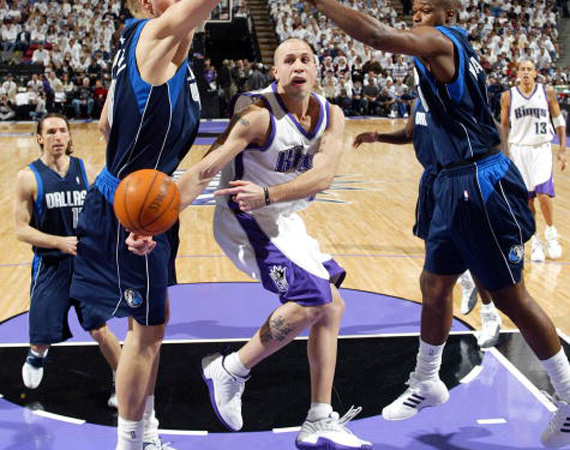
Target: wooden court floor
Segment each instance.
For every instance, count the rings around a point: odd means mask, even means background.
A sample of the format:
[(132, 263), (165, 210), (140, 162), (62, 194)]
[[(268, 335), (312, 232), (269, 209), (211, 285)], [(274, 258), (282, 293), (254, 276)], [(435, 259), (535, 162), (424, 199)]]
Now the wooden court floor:
[[(319, 240), (324, 251), (331, 253), (348, 272), (344, 287), (382, 293), (420, 302), (418, 279), (423, 263), (423, 242), (412, 235), (417, 188), (421, 168), (416, 160), (411, 146), (366, 145), (357, 150), (350, 147), (354, 136), (363, 131), (385, 131), (403, 127), (403, 121), (380, 119), (376, 120), (348, 120), (344, 140), (344, 154), (333, 189), (324, 194), (303, 214), (310, 234)], [(35, 140), (33, 124), (0, 124), (0, 146), (2, 154), (0, 177), (0, 234), (3, 244), (0, 249), (0, 322), (28, 310), (31, 248), (15, 239), (13, 213), (14, 183), (17, 171), (39, 156), (39, 148)], [(555, 177), (557, 195), (555, 202), (555, 223), (561, 236), (564, 252), (561, 260), (532, 263), (527, 256), (525, 278), (529, 289), (562, 332), (570, 335), (570, 202), (570, 169), (562, 173), (556, 166)], [(181, 244), (177, 264), (179, 281), (183, 283), (233, 281), (248, 281), (247, 276), (236, 270), (214, 241), (212, 231), (213, 206), (191, 206), (181, 216)], [(75, 153), (98, 171), (104, 164), (104, 147), (95, 123), (71, 124)], [(459, 314), (460, 288), (455, 287), (455, 314), (476, 328), (480, 323), (478, 309), (465, 318)], [(205, 150), (206, 146), (194, 146), (180, 168), (186, 168), (199, 159)], [(543, 234), (544, 224), (539, 216), (538, 227)], [(513, 328), (512, 323), (506, 319), (504, 328)]]

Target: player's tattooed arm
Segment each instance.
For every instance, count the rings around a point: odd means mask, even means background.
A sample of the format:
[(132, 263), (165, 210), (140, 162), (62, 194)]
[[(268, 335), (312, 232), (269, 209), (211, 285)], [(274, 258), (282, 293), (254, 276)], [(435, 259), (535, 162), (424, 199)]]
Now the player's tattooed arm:
[(264, 142), (270, 128), (270, 121), (269, 112), (265, 109), (252, 105), (233, 117), (228, 129), (218, 139), (207, 152), (200, 162), (195, 164), (179, 179), (178, 184), (181, 194), (181, 210), (190, 205), (193, 201), (208, 184), (213, 177), (237, 155), (251, 144), (259, 145)]
[(229, 125), (223, 133), (219, 136), (211, 147), (210, 147), (205, 155), (207, 155), (213, 152), (221, 147), (226, 143), (231, 131), (238, 125), (245, 127), (249, 127), (251, 124), (249, 120), (245, 117), (246, 111), (242, 111), (242, 112), (235, 114), (231, 120)]

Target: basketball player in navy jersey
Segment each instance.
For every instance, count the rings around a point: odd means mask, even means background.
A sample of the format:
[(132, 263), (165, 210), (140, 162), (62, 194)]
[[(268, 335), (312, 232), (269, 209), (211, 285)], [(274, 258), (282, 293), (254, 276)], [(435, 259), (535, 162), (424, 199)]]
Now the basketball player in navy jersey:
[(265, 288), (279, 295), (282, 305), (271, 314), (265, 323), (241, 349), (228, 355), (214, 354), (202, 359), (202, 374), (208, 386), (213, 406), (218, 416), (227, 427), (237, 432), (243, 425), (241, 397), (251, 369), (263, 360), (285, 346), (307, 327), (311, 329), (307, 347), (311, 378), (311, 407), (296, 439), (297, 447), (303, 449), (372, 449), (371, 444), (356, 437), (344, 425), (361, 410), (352, 408), (341, 419), (331, 406), (331, 397), (336, 361), (338, 332), (345, 305), (338, 290), (346, 273), (330, 256), (321, 252), (317, 241), (308, 235), (302, 219), (296, 212), (306, 208), (317, 193), (329, 187), (339, 164), (343, 141), (344, 117), (340, 108), (330, 104), (322, 97), (311, 93), (317, 74), (314, 55), (307, 43), (299, 39), (288, 39), (275, 50), (275, 83), (253, 95), (260, 100), (235, 114), (227, 130), (202, 160), (181, 177), (180, 183), (183, 207), (188, 206), (215, 174), (222, 170), (220, 189), (216, 193), (217, 202), (214, 221), (214, 234), (218, 243), (238, 268), (261, 281)]
[(497, 307), (512, 319), (546, 369), (560, 399), (559, 407), (542, 437), (545, 446), (561, 446), (570, 443), (570, 433), (565, 432), (565, 421), (570, 415), (570, 366), (562, 348), (553, 323), (527, 291), (522, 276), (525, 243), (535, 231), (534, 221), (527, 203), (527, 192), (520, 174), (512, 162), (498, 150), (500, 138), (487, 102), (486, 78), (478, 57), (469, 43), (467, 31), (449, 25), (455, 22), (459, 4), (454, 0), (415, 0), (413, 7), (414, 28), (410, 31), (396, 30), (367, 15), (338, 4), (335, 0), (311, 0), (312, 4), (353, 37), (379, 50), (414, 56), (419, 79), (419, 96), (432, 121), (427, 137), (431, 139), (437, 164), (441, 168), (434, 183), (435, 205), (426, 243), (426, 259), (420, 282), (423, 300), (421, 326), (420, 348), (416, 367), (408, 382), (410, 388), (382, 412), (389, 421), (410, 418), (421, 408), (441, 404), (449, 398), (449, 392), (438, 376), (442, 353), (452, 322), (452, 289), (459, 275), (468, 268), (490, 292)]
[[(76, 301), (71, 298), (69, 293), (77, 244), (76, 231), (77, 223), (91, 177), (86, 170), (82, 160), (72, 156), (72, 145), (69, 125), (65, 117), (57, 114), (49, 114), (37, 123), (37, 141), (41, 149), (41, 156), (19, 172), (16, 180), (15, 229), (18, 240), (32, 245), (34, 256), (32, 268), (29, 321), (30, 347), (22, 372), (24, 384), (31, 389), (38, 388), (44, 373), (45, 360), (50, 345), (68, 340), (71, 336), (67, 318), (69, 308), (75, 307), (81, 324), (100, 345), (100, 350), (114, 372), (117, 367), (121, 350), (118, 340), (105, 324), (105, 320), (93, 314), (83, 314)], [(109, 400), (109, 406), (116, 406), (116, 398), (113, 394)]]
[[(529, 193), (529, 207), (535, 212), (535, 198), (537, 197), (546, 225), (545, 234), (548, 256), (552, 259), (559, 259), (562, 254), (562, 248), (558, 240), (558, 234), (554, 225), (553, 200), (555, 193), (553, 175), (553, 163), (551, 143), (554, 132), (551, 123), (551, 119), (560, 140), (557, 155), (562, 171), (566, 166), (566, 125), (558, 104), (556, 91), (550, 86), (546, 86), (536, 81), (537, 73), (534, 63), (528, 60), (518, 62), (518, 76), (520, 84), (504, 92), (501, 97), (501, 121), (509, 141), (509, 153), (522, 175)], [(531, 240), (531, 261), (545, 261), (545, 253), (537, 232)]]
[(129, 330), (122, 351), (116, 378), (119, 409), (117, 450), (153, 450), (167, 447), (158, 438), (158, 422), (154, 414), (154, 395), (160, 348), (168, 315), (167, 287), (176, 282), (174, 264), (178, 242), (177, 229), (142, 241), (155, 248), (151, 254), (130, 252), (127, 246), (141, 241), (138, 236), (130, 235), (118, 222), (113, 211), (114, 192), (120, 180), (134, 171), (149, 168), (172, 174), (193, 144), (199, 125), (200, 107), (198, 91), (188, 58), (195, 28), (206, 19), (219, 0), (129, 0), (128, 5), (136, 19), (128, 20), (120, 37), (112, 70), (112, 84), (100, 121), (100, 128), (107, 141), (106, 165), (87, 194), (83, 213), (79, 220), (76, 264), (71, 291), (74, 298), (81, 299), (83, 309), (97, 311), (107, 317), (129, 317)]
[[(356, 136), (353, 146), (357, 148), (364, 143), (376, 143), (376, 142), (400, 145), (412, 143), (418, 160), (424, 168), (419, 185), (419, 195), (416, 206), (416, 223), (413, 229), (415, 235), (426, 242), (435, 204), (433, 189), (433, 185), (438, 173), (437, 162), (433, 151), (429, 128), (432, 119), (423, 107), (421, 101), (417, 100), (413, 107), (412, 114), (407, 121), (405, 127), (390, 133), (364, 132)], [(480, 348), (488, 348), (493, 346), (498, 342), (502, 320), (495, 307), (488, 291), (481, 286), (479, 280), (473, 279), (469, 271), (465, 271), (460, 277), (463, 296), (461, 303), (461, 314), (468, 314), (475, 307), (478, 293), (482, 300), (482, 304), (480, 313), (482, 327), (477, 341)], [(466, 295), (463, 283), (464, 278), (469, 279), (472, 286)], [(468, 303), (474, 297), (468, 311), (464, 311), (464, 303)]]

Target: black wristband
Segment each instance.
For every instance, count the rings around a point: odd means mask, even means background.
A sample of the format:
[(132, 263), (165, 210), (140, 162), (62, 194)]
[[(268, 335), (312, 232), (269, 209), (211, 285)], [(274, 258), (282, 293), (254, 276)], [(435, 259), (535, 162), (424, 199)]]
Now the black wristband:
[(270, 205), (269, 189), (268, 187), (264, 187), (263, 189), (264, 191), (265, 205)]

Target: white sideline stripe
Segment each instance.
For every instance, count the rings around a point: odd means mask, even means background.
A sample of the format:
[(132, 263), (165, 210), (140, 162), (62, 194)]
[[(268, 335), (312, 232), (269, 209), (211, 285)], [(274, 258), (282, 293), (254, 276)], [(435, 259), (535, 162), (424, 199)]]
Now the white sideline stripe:
[(507, 420), (503, 418), (497, 418), (493, 419), (479, 419), (478, 418), (477, 423), (481, 425), (486, 425), (503, 424), (507, 423)]
[[(243, 337), (245, 338), (218, 338), (196, 339), (165, 339), (162, 343), (166, 344), (207, 343), (210, 342), (243, 342), (248, 340), (250, 338)], [(338, 337), (340, 339), (346, 339), (398, 337), (412, 337), (420, 335), (419, 331), (417, 332), (401, 333), (367, 334), (343, 335)], [(65, 342), (51, 345), (53, 347), (57, 347), (98, 345), (95, 341), (87, 341), (85, 342)], [(30, 343), (27, 342), (23, 343), (1, 343), (0, 348), (21, 347), (28, 347)], [(450, 332), (450, 335), (473, 335), (477, 332), (474, 330), (465, 330), (463, 331), (454, 331)], [(309, 337), (302, 336), (294, 339), (296, 340), (307, 340)], [(511, 331), (501, 331), (501, 333), (508, 332), (518, 332), (518, 330)]]
[(177, 430), (163, 429), (159, 429), (158, 432), (161, 435), (171, 435), (192, 436), (206, 436), (208, 435), (208, 431), (200, 430)]
[(3, 398), (4, 397), (3, 394), (0, 394), (0, 398)]
[(518, 380), (527, 388), (548, 411), (553, 412), (557, 410), (556, 406), (523, 374), (504, 356), (495, 348), (489, 350), (498, 361)]
[(82, 425), (87, 421), (83, 420), (74, 418), (57, 414), (56, 414), (41, 410), (35, 410), (34, 409), (33, 414), (43, 417), (51, 419), (70, 423), (78, 425)]
[(283, 433), (296, 432), (300, 431), (301, 427), (302, 426), (294, 426), (296, 427), (292, 427), (274, 428), (273, 427), (272, 432), (278, 434)]
[(481, 365), (477, 365), (466, 375), (458, 382), (462, 384), (467, 384), (474, 380), (481, 372), (483, 370), (483, 366)]

